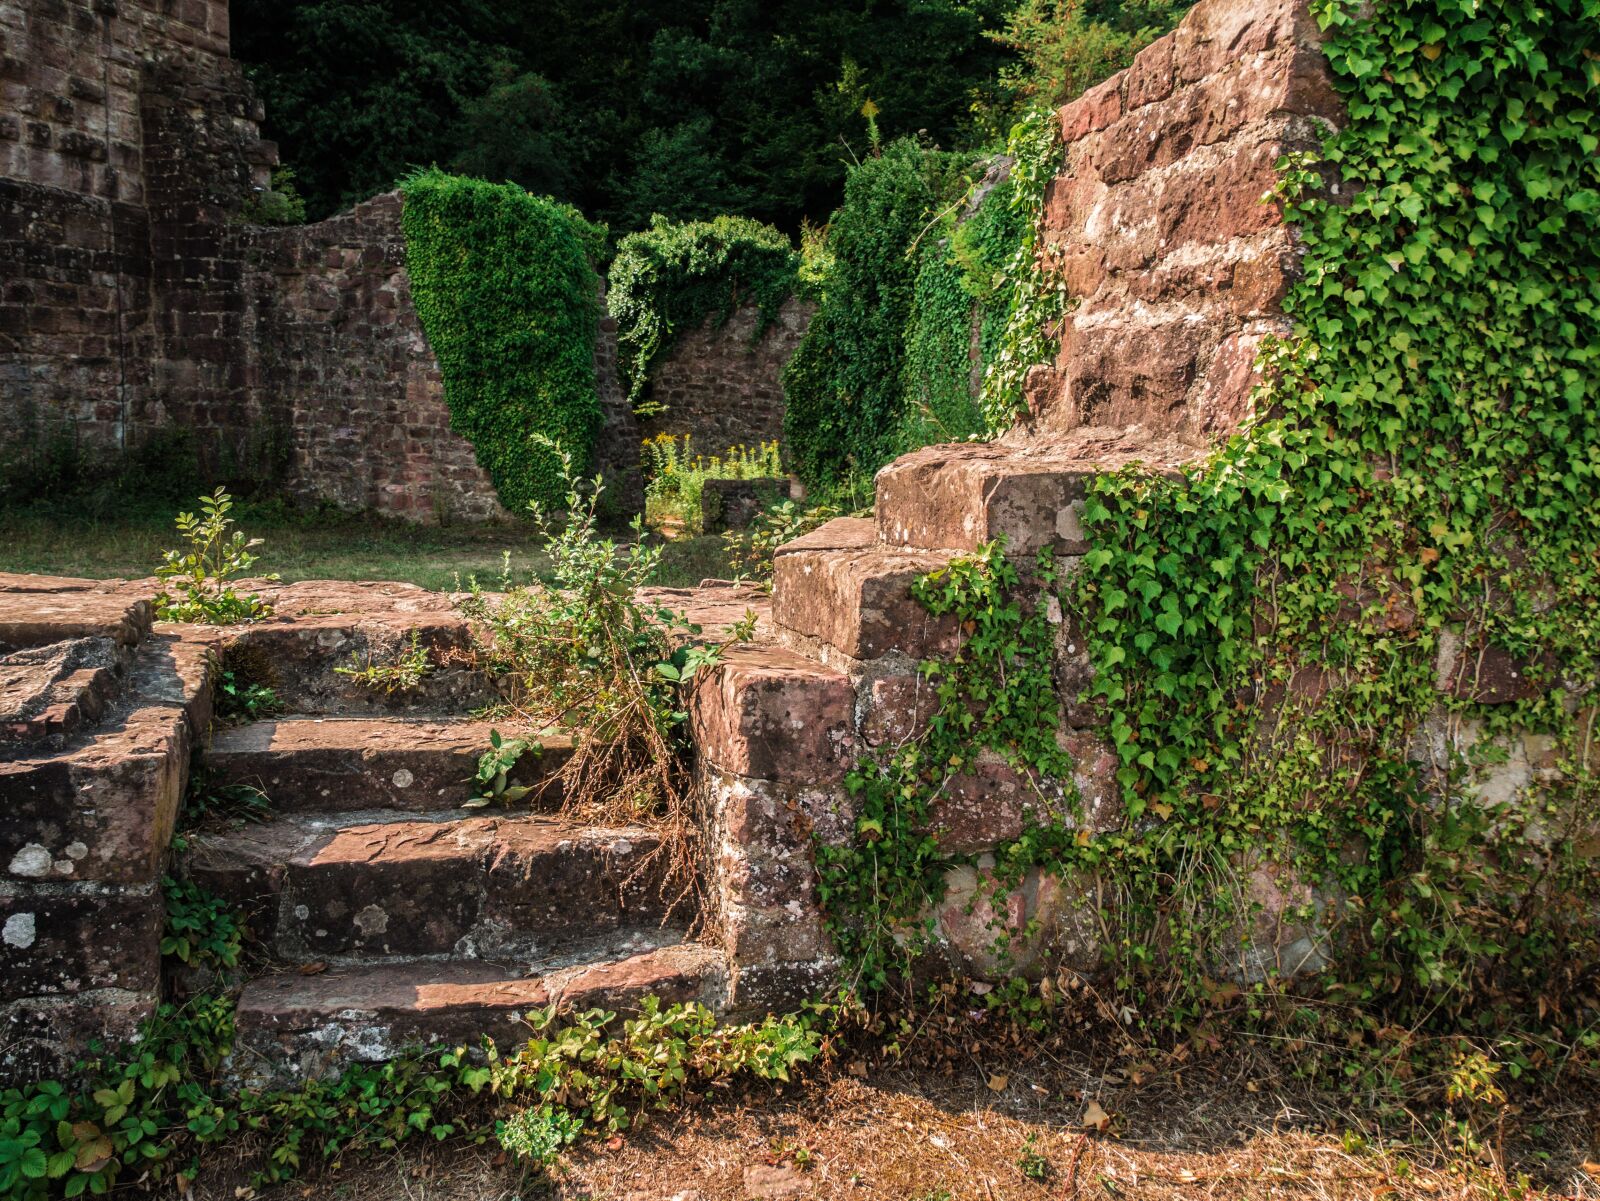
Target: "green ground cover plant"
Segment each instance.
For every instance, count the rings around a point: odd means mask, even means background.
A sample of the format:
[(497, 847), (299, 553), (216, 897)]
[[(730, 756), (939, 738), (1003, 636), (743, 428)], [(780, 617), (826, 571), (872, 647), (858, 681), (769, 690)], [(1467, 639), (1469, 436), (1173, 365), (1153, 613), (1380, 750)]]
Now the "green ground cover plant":
[(453, 176), (435, 169), (415, 173), (402, 183), (406, 259), (416, 309), (440, 367), (453, 429), (469, 439), (507, 509), (520, 513), (531, 502), (552, 505), (563, 496), (558, 464), (549, 444), (559, 444), (586, 470), (601, 420), (594, 356), (600, 282), (593, 265), (602, 252), (606, 231), (584, 220), (576, 210), (511, 185)]

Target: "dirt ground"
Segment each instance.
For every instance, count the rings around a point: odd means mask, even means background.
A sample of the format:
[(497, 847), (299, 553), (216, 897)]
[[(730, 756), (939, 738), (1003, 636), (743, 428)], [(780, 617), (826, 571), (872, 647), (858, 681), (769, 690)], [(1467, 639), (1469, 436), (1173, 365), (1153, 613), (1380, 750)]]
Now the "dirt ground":
[[(1597, 1099), (1576, 1097), (1525, 1118), (1541, 1139), (1506, 1148), (1504, 1174), (1487, 1157), (1469, 1158), (1408, 1131), (1360, 1129), (1327, 1094), (1294, 1093), (1271, 1081), (1257, 1063), (1215, 1064), (1135, 1082), (1113, 1064), (1086, 1055), (1072, 1063), (1037, 1056), (1024, 1068), (969, 1063), (939, 1071), (871, 1067), (847, 1056), (803, 1083), (707, 1097), (658, 1117), (624, 1137), (586, 1140), (569, 1151), (548, 1175), (524, 1173), (494, 1147), (404, 1147), (395, 1154), (262, 1193), (262, 1197), (384, 1201), (580, 1201), (804, 1201), (811, 1198), (847, 1198), (853, 1201), (964, 1201), (1280, 1199), (1315, 1201), (1416, 1198), (1600, 1197), (1593, 1140)], [(195, 1186), (196, 1201), (242, 1201), (249, 1196), (225, 1170)]]

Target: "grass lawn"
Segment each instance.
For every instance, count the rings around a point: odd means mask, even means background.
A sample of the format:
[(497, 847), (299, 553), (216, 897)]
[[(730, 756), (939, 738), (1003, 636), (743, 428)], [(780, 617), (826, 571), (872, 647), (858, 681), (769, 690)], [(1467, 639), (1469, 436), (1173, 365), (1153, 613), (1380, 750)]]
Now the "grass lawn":
[[(264, 538), (258, 570), (279, 573), (287, 582), (305, 579), (389, 580), (410, 582), (434, 590), (446, 590), (473, 574), (490, 587), (500, 576), (503, 554), (509, 552), (514, 573), (539, 572), (548, 564), (539, 540), (525, 524), (501, 524), (424, 527), (371, 516), (287, 514), (277, 507), (237, 507), (238, 527), (249, 536)], [(179, 545), (170, 512), (85, 513), (42, 507), (0, 511), (0, 571), (97, 578), (150, 576), (165, 550)], [(657, 584), (672, 587), (693, 586), (704, 578), (727, 576), (728, 568), (720, 537), (710, 536), (667, 543)]]

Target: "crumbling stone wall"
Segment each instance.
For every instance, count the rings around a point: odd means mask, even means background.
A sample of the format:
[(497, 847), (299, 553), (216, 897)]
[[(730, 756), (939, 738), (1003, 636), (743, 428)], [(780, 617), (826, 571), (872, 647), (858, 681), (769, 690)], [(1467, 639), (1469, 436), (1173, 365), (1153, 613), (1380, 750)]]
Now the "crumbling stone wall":
[(784, 406), (781, 372), (803, 338), (815, 306), (793, 296), (782, 307), (774, 324), (760, 332), (761, 313), (755, 304), (740, 305), (722, 324), (712, 320), (680, 335), (672, 348), (651, 367), (651, 400), (665, 405), (667, 410), (641, 423), (646, 438), (662, 434), (690, 435), (699, 454), (720, 454), (737, 445), (753, 446), (782, 438)]
[(1131, 425), (1196, 443), (1228, 434), (1248, 415), (1255, 354), (1264, 336), (1289, 329), (1280, 304), (1298, 267), (1295, 235), (1265, 196), (1276, 184), (1275, 162), (1287, 152), (1318, 149), (1329, 125), (1343, 120), (1313, 19), (1304, 7), (1290, 4), (1211, 3), (1198, 5), (1176, 30), (1145, 48), (1130, 67), (1060, 110), (1065, 150), (1064, 167), (1049, 189), (1043, 242), (1052, 268), (1059, 270), (1075, 303), (1064, 323), (1058, 360), (1030, 375), (1028, 436), (1048, 436), (1083, 426), (1119, 428)]
[[(504, 512), (469, 443), (450, 429), (438, 368), (411, 304), (397, 194), (384, 195), (326, 221), (299, 228), (258, 227), (247, 220), (250, 199), (268, 186), (277, 148), (257, 135), (262, 112), (229, 50), (227, 0), (0, 0), (0, 463), (64, 440), (89, 455), (127, 450), (160, 429), (187, 430), (205, 476), (222, 482), (266, 482), (299, 498), (423, 521), (497, 516)], [(640, 508), (639, 431), (616, 377), (615, 327), (605, 318), (599, 331), (596, 360), (605, 423), (595, 463), (612, 481), (612, 504), (625, 511)]]

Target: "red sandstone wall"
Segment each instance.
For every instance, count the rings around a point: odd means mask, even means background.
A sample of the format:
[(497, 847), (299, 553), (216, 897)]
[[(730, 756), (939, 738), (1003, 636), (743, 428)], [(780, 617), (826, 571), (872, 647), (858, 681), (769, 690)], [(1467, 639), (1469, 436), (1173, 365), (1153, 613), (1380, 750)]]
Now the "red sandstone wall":
[(781, 308), (777, 321), (757, 337), (761, 313), (753, 304), (739, 307), (721, 325), (711, 321), (682, 335), (669, 353), (659, 360), (653, 369), (651, 399), (667, 406), (667, 411), (643, 423), (643, 435), (650, 438), (659, 434), (690, 435), (699, 454), (721, 454), (730, 447), (782, 439), (784, 404), (781, 371), (803, 338), (814, 307), (793, 297)]
[[(228, 0), (0, 0), (0, 466), (64, 438), (86, 449), (125, 449), (157, 429), (190, 431), (205, 477), (232, 485), (269, 481), (304, 499), (421, 520), (487, 518), (503, 511), (469, 444), (450, 428), (439, 374), (410, 299), (397, 194), (383, 196), (327, 221), (298, 229), (263, 228), (241, 220), (249, 197), (268, 182), (277, 147), (259, 138), (260, 108), (228, 50)], [(663, 369), (673, 432), (693, 431), (705, 451), (779, 436), (783, 409), (778, 374), (805, 326), (797, 305), (753, 347), (754, 313), (740, 312), (726, 327), (691, 334)], [(627, 513), (642, 509), (638, 426), (616, 378), (615, 324), (605, 317), (597, 334), (596, 364), (604, 424), (593, 465), (608, 477), (610, 508)]]
[(1299, 266), (1295, 240), (1275, 205), (1260, 202), (1277, 178), (1273, 164), (1287, 151), (1315, 149), (1343, 110), (1331, 86), (1315, 23), (1303, 4), (1288, 0), (1202, 0), (1175, 31), (1146, 48), (1129, 68), (1061, 109), (1065, 165), (1048, 193), (1044, 241), (1049, 265), (1061, 272), (1076, 305), (1064, 323), (1059, 360), (1029, 376), (1030, 417), (1021, 434), (1051, 436), (1081, 427), (1141, 427), (1151, 435), (1176, 436), (1196, 444), (1231, 431), (1248, 413), (1255, 352), (1265, 334), (1288, 329), (1280, 303)]
[(0, 0), (0, 404), (5, 436), (64, 437), (88, 446), (123, 447), (234, 373), (222, 340), (239, 305), (216, 301), (216, 285), (231, 275), (222, 247), (225, 221), (275, 162), (275, 148), (257, 137), (258, 113), (238, 67), (228, 59), (227, 0)]

